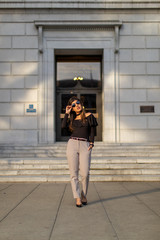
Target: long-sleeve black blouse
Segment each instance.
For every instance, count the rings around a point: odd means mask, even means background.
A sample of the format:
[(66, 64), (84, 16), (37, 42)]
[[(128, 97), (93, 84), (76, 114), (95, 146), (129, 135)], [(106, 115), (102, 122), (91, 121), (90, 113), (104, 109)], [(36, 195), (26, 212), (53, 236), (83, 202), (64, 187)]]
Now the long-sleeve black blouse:
[[(71, 137), (84, 138), (88, 140), (86, 141), (93, 142), (94, 142), (94, 137), (96, 134), (96, 127), (98, 124), (95, 117), (91, 114), (90, 115), (86, 117), (86, 120), (84, 124), (80, 119), (76, 120), (74, 118), (73, 123), (73, 131), (71, 133)], [(65, 113), (64, 119), (62, 121), (62, 128), (68, 128), (70, 123), (70, 121), (68, 117), (70, 115), (66, 114)]]

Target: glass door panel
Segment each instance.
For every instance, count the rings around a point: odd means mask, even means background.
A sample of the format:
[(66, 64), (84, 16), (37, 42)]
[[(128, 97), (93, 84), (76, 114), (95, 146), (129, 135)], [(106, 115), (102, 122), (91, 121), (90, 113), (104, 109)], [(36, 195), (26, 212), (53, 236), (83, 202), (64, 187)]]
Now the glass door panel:
[[(94, 88), (101, 87), (101, 56), (57, 56), (57, 82), (56, 84), (58, 88), (72, 88), (76, 87), (79, 82), (81, 86), (85, 88)], [(78, 81), (74, 80), (74, 79), (80, 77), (84, 80)]]
[[(77, 96), (77, 94), (61, 94), (61, 111), (60, 116), (61, 122), (60, 120), (61, 124), (64, 117), (67, 104), (69, 99), (74, 96)], [(61, 129), (61, 137), (63, 137), (70, 136), (70, 132), (69, 132), (65, 129)]]
[[(101, 102), (101, 93), (98, 93), (98, 92), (94, 94), (93, 93), (89, 94), (80, 94), (80, 98), (82, 101), (84, 105), (86, 113), (87, 112), (91, 112), (93, 114), (96, 119), (98, 123), (97, 132), (97, 134), (95, 138), (96, 141), (101, 141), (102, 139), (102, 121), (101, 114), (102, 116), (101, 110), (101, 106), (100, 106), (99, 102)], [(100, 107), (98, 107), (99, 105)]]
[(63, 118), (64, 118), (65, 112), (66, 107), (69, 99), (74, 96), (77, 96), (77, 94), (63, 93), (57, 92), (57, 109), (56, 126), (56, 134), (57, 138), (56, 136), (57, 141), (64, 141), (68, 140), (68, 139), (70, 135), (70, 134), (66, 129), (62, 129), (61, 126)]
[(96, 94), (80, 94), (80, 98), (83, 103), (83, 104), (85, 108), (86, 113), (87, 112), (96, 113)]

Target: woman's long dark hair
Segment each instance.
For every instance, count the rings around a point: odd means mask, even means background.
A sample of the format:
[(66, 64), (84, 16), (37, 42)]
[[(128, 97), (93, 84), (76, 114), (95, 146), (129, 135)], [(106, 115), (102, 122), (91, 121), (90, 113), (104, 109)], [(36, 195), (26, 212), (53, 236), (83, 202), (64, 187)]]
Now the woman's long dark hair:
[[(68, 105), (72, 105), (72, 102), (76, 100), (79, 101), (80, 101), (82, 107), (81, 116), (81, 120), (84, 124), (85, 120), (85, 110), (83, 104), (81, 100), (75, 96), (74, 96), (70, 98), (68, 102)], [(72, 131), (73, 131), (73, 121), (76, 117), (76, 115), (75, 111), (72, 111), (71, 109), (70, 115), (70, 119), (69, 130)]]

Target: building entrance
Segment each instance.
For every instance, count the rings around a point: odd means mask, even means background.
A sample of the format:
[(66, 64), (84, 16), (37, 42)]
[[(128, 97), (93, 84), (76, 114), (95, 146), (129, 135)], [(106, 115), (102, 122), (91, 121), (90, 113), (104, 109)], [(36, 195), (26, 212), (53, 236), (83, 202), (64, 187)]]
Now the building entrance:
[(98, 124), (97, 130), (97, 134), (94, 141), (102, 141), (102, 55), (94, 56), (93, 55), (87, 56), (86, 55), (70, 56), (64, 55), (66, 56), (56, 56), (56, 114), (56, 141), (68, 141), (70, 133), (66, 131), (68, 130), (61, 129), (61, 123), (65, 113), (65, 108), (69, 99), (73, 96), (76, 96), (81, 99), (84, 105), (86, 112), (91, 112), (96, 117)]

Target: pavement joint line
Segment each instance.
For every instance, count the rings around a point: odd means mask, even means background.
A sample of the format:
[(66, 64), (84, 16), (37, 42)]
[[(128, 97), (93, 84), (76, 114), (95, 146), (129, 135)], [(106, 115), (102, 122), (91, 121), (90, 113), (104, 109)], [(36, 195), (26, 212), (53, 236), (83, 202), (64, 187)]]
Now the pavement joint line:
[(0, 223), (5, 219), (7, 218), (9, 214), (15, 210), (25, 199), (37, 189), (40, 185), (39, 183), (35, 188), (30, 191), (21, 201), (17, 203), (15, 207), (10, 210), (1, 220), (0, 218)]
[[(155, 183), (153, 182), (147, 182), (145, 183), (151, 187), (152, 187), (154, 186), (150, 183)], [(160, 185), (160, 182), (159, 183)], [(160, 189), (160, 188), (159, 187), (159, 189)]]
[(67, 184), (65, 184), (65, 186), (60, 200), (57, 211), (53, 224), (49, 237), (49, 240), (51, 239), (55, 225), (56, 221), (58, 217), (59, 212), (62, 201), (66, 190)]
[(112, 222), (109, 216), (103, 203), (103, 201), (100, 196), (95, 185), (95, 182), (93, 182), (93, 184), (97, 193), (98, 196), (100, 200), (102, 206), (109, 221), (109, 223), (110, 223), (112, 228), (115, 235), (114, 234), (114, 239), (116, 237), (117, 240), (119, 240), (119, 238), (115, 228), (114, 227)]
[(13, 185), (15, 184), (10, 184), (10, 185), (0, 190), (0, 192), (5, 190), (12, 186)]
[[(123, 183), (121, 183), (124, 188), (132, 195), (130, 196), (134, 196), (138, 201), (142, 203), (150, 210), (157, 216), (160, 218), (160, 215), (157, 213), (143, 201), (136, 195), (141, 194), (142, 196), (143, 192), (133, 193), (125, 186), (124, 187)], [(155, 188), (157, 189), (153, 189), (156, 191), (151, 191), (152, 192), (160, 192), (160, 188)], [(146, 192), (143, 193), (146, 194), (150, 192), (150, 191), (148, 191)]]

